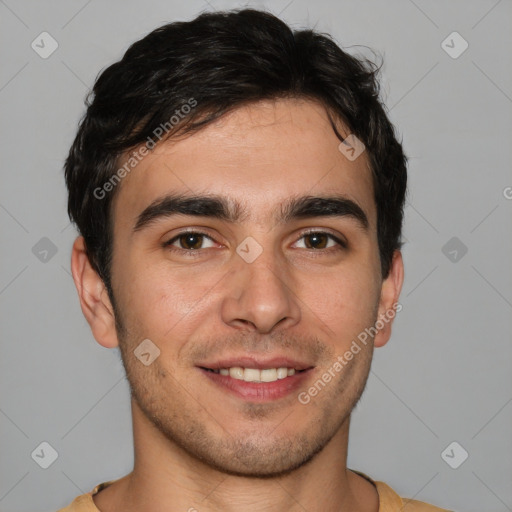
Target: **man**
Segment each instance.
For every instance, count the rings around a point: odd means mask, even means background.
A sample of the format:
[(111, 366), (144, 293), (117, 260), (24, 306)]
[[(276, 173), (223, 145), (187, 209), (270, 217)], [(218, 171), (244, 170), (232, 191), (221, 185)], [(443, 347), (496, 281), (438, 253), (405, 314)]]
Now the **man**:
[(131, 391), (135, 457), (134, 470), (125, 477), (99, 485), (61, 511), (141, 512), (214, 511), (440, 511), (437, 507), (400, 498), (389, 486), (346, 467), (350, 414), (365, 388), (374, 349), (389, 340), (403, 279), (400, 239), (406, 186), (406, 159), (378, 97), (377, 69), (371, 63), (350, 57), (326, 36), (307, 30), (294, 32), (276, 17), (253, 9), (202, 15), (192, 21), (162, 26), (130, 47), (122, 59), (99, 76), (65, 166), (70, 216), (80, 231), (72, 251), (72, 271), (84, 314), (99, 345), (110, 348), (119, 346)]

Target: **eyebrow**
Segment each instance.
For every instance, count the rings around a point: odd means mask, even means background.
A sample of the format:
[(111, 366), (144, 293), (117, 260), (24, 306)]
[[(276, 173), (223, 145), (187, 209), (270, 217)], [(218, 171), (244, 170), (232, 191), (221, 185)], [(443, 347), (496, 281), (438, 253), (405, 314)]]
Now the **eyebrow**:
[[(180, 214), (190, 216), (207, 217), (234, 223), (240, 223), (248, 217), (248, 211), (240, 202), (227, 197), (216, 195), (198, 195), (172, 194), (156, 199), (138, 215), (133, 230), (134, 232), (139, 231), (159, 220)], [(276, 223), (284, 224), (292, 220), (319, 217), (347, 217), (355, 220), (364, 231), (368, 231), (369, 225), (368, 217), (360, 206), (352, 200), (342, 195), (336, 194), (325, 196), (307, 196), (293, 197), (288, 199), (275, 210), (273, 217)]]

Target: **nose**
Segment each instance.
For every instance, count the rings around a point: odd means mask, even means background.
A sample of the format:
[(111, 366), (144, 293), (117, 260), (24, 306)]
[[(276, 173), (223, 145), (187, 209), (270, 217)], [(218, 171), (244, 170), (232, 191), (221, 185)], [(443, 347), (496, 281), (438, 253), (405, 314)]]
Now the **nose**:
[(286, 267), (286, 263), (277, 259), (270, 249), (265, 249), (255, 261), (248, 263), (236, 255), (236, 267), (229, 277), (228, 291), (222, 303), (222, 318), (225, 323), (236, 328), (250, 329), (267, 334), (277, 328), (281, 329), (291, 327), (300, 321), (301, 313), (298, 299), (292, 277)]

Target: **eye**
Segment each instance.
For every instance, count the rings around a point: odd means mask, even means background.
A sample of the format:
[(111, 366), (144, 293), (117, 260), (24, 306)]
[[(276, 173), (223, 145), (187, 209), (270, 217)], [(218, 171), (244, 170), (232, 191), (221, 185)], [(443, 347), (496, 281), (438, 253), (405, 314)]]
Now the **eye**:
[[(214, 247), (215, 243), (213, 239), (205, 233), (197, 231), (187, 231), (179, 234), (167, 241), (163, 243), (163, 247), (168, 248), (173, 251), (184, 253), (191, 253), (205, 249)], [(347, 247), (346, 242), (334, 235), (328, 232), (318, 231), (310, 231), (302, 235), (296, 243), (303, 241), (303, 246), (298, 248), (303, 248), (313, 250), (326, 250), (330, 252), (332, 250), (336, 251)]]
[[(193, 231), (186, 232), (183, 232), (163, 244), (165, 247), (169, 247), (173, 250), (182, 251), (187, 251), (189, 252), (208, 248), (214, 246), (212, 238), (205, 233)], [(204, 241), (209, 240), (211, 245), (204, 246)]]
[(347, 247), (347, 244), (339, 238), (330, 233), (326, 232), (318, 231), (312, 231), (303, 234), (299, 240), (304, 240), (304, 248), (309, 249), (331, 249), (337, 245), (338, 245), (338, 249)]

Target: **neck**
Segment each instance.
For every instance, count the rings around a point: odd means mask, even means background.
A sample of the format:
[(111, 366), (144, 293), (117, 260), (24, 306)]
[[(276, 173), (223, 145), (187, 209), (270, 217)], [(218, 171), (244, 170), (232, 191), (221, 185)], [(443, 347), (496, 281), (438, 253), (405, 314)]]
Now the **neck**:
[(165, 437), (148, 419), (132, 398), (133, 429), (135, 452), (134, 469), (130, 474), (95, 495), (94, 501), (100, 512), (112, 512), (116, 510), (146, 512), (194, 512), (275, 511), (302, 512), (306, 510), (321, 510), (327, 512), (378, 512), (378, 493), (371, 483), (347, 469), (346, 464), (350, 416), (327, 445), (310, 461), (292, 472), (273, 478), (260, 478), (229, 475), (207, 465), (187, 453), (179, 446)]

